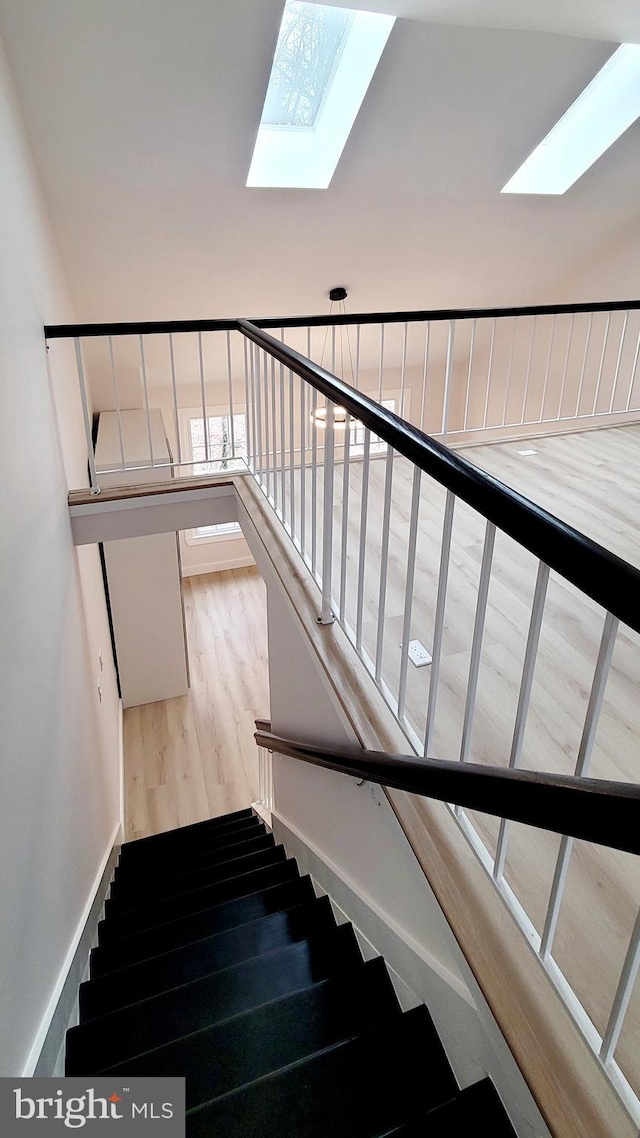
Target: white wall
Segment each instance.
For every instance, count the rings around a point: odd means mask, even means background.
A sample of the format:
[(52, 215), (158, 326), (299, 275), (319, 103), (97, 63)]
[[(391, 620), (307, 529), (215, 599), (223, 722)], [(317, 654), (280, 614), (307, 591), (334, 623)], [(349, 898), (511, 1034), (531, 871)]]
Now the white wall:
[(569, 273), (557, 290), (558, 299), (581, 301), (615, 300), (622, 301), (640, 298), (640, 221), (636, 217), (632, 224), (619, 226), (617, 232), (595, 249), (588, 250), (579, 268)]
[[(0, 895), (0, 1025), (0, 1075), (30, 1073), (46, 1029), (60, 976), (119, 821), (118, 707), (96, 547), (73, 549), (66, 503), (67, 485), (86, 482), (77, 398), (64, 353), (58, 353), (49, 375), (42, 323), (72, 319), (4, 56), (0, 46), (0, 453), (3, 506), (0, 567), (0, 708), (2, 761), (0, 765), (0, 860), (3, 886)], [(103, 693), (102, 704), (96, 695), (99, 674)], [(102, 652), (104, 666), (101, 674), (97, 653)]]
[[(381, 789), (370, 784), (358, 785), (354, 778), (274, 754), (273, 759), (274, 801), (272, 824), (276, 837), (297, 860), (302, 873), (308, 872), (390, 965), (394, 977), (400, 977), (404, 1006), (423, 1001), (427, 1003), (459, 1083), (464, 1087), (490, 1073), (506, 1105), (520, 1138), (548, 1138), (548, 1133), (437, 901), (391, 807)], [(300, 618), (294, 610), (266, 548), (240, 502), (238, 515), (267, 587), (269, 678), (272, 730), (277, 734), (327, 746), (358, 745), (354, 732), (309, 641)]]
[(243, 535), (232, 535), (228, 540), (219, 537), (196, 543), (189, 543), (186, 539), (184, 530), (180, 534), (181, 561), (183, 577), (222, 571), (252, 565), (254, 561)]

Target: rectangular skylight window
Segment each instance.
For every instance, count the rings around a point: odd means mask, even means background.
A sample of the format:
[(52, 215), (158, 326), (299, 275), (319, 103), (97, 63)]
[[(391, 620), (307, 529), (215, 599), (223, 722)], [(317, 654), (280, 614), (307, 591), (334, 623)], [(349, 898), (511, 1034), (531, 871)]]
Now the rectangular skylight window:
[(247, 187), (327, 188), (394, 24), (396, 17), (292, 0), (286, 2), (262, 116), (247, 183)]
[(640, 115), (640, 45), (622, 44), (597, 75), (503, 188), (501, 193), (542, 194), (563, 194), (623, 133)]

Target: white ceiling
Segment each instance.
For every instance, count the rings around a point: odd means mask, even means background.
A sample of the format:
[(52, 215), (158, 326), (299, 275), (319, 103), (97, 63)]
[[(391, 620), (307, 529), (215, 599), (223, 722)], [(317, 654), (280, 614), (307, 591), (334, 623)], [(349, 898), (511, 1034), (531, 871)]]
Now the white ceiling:
[[(329, 286), (347, 284), (351, 311), (517, 302), (564, 297), (573, 272), (638, 222), (640, 124), (636, 124), (576, 186), (561, 198), (500, 197), (501, 186), (612, 53), (612, 42), (496, 27), (447, 26), (422, 20), (398, 20), (329, 191), (247, 190), (245, 184), (281, 14), (282, 0), (0, 0), (0, 24), (79, 319), (104, 320), (325, 312)], [(461, 22), (474, 23), (491, 14), (494, 23), (535, 10), (545, 27), (571, 15), (576, 3), (473, 0), (394, 0), (396, 7), (427, 18), (457, 13)], [(611, 0), (611, 4), (584, 3), (582, 24), (610, 29), (616, 12), (627, 36), (640, 5)]]
[[(400, 17), (463, 26), (548, 32), (613, 42), (640, 42), (640, 6), (636, 0), (349, 0), (348, 7), (394, 14)], [(346, 6), (346, 0), (323, 0), (324, 3), (336, 6)]]

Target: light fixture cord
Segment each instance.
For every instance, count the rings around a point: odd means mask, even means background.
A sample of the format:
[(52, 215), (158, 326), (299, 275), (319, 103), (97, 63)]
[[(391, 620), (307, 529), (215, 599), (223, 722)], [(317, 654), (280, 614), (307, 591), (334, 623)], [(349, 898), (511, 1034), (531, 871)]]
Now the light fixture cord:
[[(320, 366), (323, 366), (323, 362), (328, 338), (329, 325), (327, 325), (325, 331), (325, 335), (322, 350), (320, 362)], [(334, 302), (330, 300), (330, 307), (329, 316), (333, 315), (333, 306)]]

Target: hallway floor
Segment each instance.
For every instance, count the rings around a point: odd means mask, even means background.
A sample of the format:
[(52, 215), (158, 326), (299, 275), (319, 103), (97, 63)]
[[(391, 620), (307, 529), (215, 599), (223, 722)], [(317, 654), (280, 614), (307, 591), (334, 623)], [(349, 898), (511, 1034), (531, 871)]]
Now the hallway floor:
[(244, 808), (257, 798), (257, 751), (253, 736), (255, 719), (269, 714), (265, 587), (257, 568), (251, 567), (185, 578), (183, 585), (191, 679), (190, 691), (186, 696), (130, 708), (124, 711), (125, 793), (126, 839), (130, 840)]

